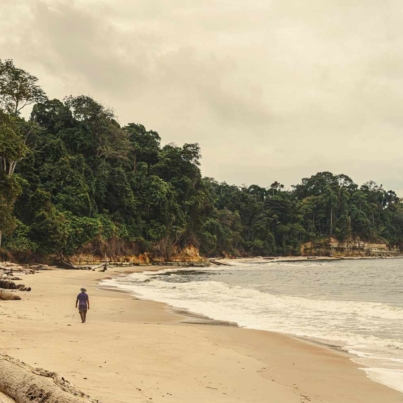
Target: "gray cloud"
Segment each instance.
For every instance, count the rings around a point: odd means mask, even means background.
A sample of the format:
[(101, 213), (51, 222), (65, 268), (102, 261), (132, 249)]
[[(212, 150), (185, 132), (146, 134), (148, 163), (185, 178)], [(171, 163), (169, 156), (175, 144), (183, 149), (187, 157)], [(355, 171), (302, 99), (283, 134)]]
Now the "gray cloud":
[(401, 24), (403, 9), (397, 0), (336, 1), (332, 0), (296, 2), (289, 0), (254, 0), (236, 3), (223, 0), (208, 0), (198, 3), (181, 0), (162, 0), (129, 2), (124, 0), (85, 1), (3, 0), (0, 5), (0, 23), (5, 34), (0, 39), (0, 58), (13, 58), (18, 65), (38, 76), (49, 96), (61, 98), (69, 94), (88, 94), (114, 108), (122, 123), (139, 122), (159, 132), (165, 142), (200, 142), (203, 154), (202, 173), (233, 184), (256, 183), (266, 187), (276, 179), (290, 186), (304, 177), (325, 170), (347, 174), (360, 183), (372, 179), (403, 194), (402, 164), (400, 154), (403, 144), (401, 111), (403, 102), (403, 55), (399, 51), (403, 44)]

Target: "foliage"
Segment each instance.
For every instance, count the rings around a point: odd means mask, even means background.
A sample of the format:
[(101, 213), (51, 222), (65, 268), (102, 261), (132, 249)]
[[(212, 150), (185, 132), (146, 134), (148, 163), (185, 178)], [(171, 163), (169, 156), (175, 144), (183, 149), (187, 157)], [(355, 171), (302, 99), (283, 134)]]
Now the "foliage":
[(25, 225), (21, 222), (17, 220), (17, 226), (13, 237), (9, 239), (6, 245), (7, 249), (14, 255), (24, 258), (28, 257), (32, 254), (36, 252), (38, 245), (30, 239), (28, 235), (29, 231), (29, 227)]
[(42, 102), (47, 98), (44, 92), (36, 83), (38, 79), (21, 69), (15, 67), (12, 60), (5, 60), (4, 62), (0, 60), (0, 107), (6, 112), (10, 114), (17, 115), (24, 107), (35, 103)]
[(4, 113), (0, 109), (0, 169), (9, 176), (13, 175), (17, 163), (24, 158), (28, 151), (19, 128), (18, 122), (16, 118)]
[(16, 227), (17, 221), (14, 215), (13, 216), (14, 203), (19, 194), (21, 190), (19, 185), (16, 179), (8, 176), (0, 169), (0, 234), (11, 234)]
[[(347, 176), (323, 172), (304, 179), (288, 191), (277, 180), (267, 188), (254, 185), (241, 187), (217, 182), (211, 178), (202, 178), (200, 168), (201, 152), (198, 144), (162, 145), (160, 135), (137, 123), (120, 126), (113, 111), (87, 96), (68, 97), (63, 100), (48, 100), (36, 83), (36, 78), (14, 67), (11, 61), (0, 62), (0, 102), (3, 109), (0, 113), (0, 233), (5, 235), (5, 247), (14, 255), (45, 254), (70, 255), (86, 248), (96, 253), (129, 253), (151, 251), (169, 259), (174, 250), (191, 244), (199, 248), (204, 256), (298, 254), (304, 242), (321, 240), (331, 236), (341, 240), (359, 238), (366, 241), (383, 241), (392, 246), (403, 247), (403, 206), (396, 194), (370, 181), (360, 187)], [(35, 102), (29, 121), (17, 115), (20, 108)], [(24, 91), (11, 92), (17, 82)]]
[[(268, 189), (254, 185), (247, 187), (239, 187), (217, 182), (210, 178), (204, 180), (214, 207), (212, 216), (205, 220), (200, 233), (201, 251), (208, 255), (240, 254), (247, 255), (299, 254), (301, 244), (310, 241), (318, 241), (332, 235), (341, 241), (358, 238), (365, 241), (377, 241), (386, 242), (391, 246), (402, 246), (403, 214), (403, 204), (393, 191), (387, 191), (373, 182), (369, 182), (359, 187), (347, 175), (334, 175), (329, 172), (321, 172), (309, 178), (305, 178), (289, 191), (285, 191), (283, 185), (275, 181)], [(227, 212), (227, 218), (234, 214), (238, 214), (239, 220), (234, 228), (231, 220), (218, 220), (223, 211)]]

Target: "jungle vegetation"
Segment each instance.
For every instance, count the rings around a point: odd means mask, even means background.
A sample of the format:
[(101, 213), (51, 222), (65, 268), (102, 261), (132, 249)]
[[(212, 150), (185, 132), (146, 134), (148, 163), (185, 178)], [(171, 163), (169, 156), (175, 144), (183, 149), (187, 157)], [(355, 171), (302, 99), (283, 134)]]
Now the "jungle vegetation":
[[(267, 187), (231, 185), (202, 177), (200, 166), (201, 152), (198, 144), (162, 145), (159, 134), (137, 123), (119, 124), (113, 111), (87, 96), (67, 97), (62, 100), (48, 99), (35, 77), (15, 66), (12, 60), (0, 61), (0, 241), (2, 253), (21, 259), (52, 254), (66, 256), (83, 251), (100, 255), (135, 254), (149, 252), (168, 259), (174, 251), (189, 245), (197, 246), (203, 256), (299, 254), (301, 243), (317, 241), (330, 236), (343, 240), (359, 238), (366, 241), (381, 241), (393, 246), (403, 246), (403, 206), (396, 194), (371, 181), (359, 187), (347, 176), (322, 171), (287, 190), (277, 181)], [(33, 108), (30, 118), (26, 119), (20, 114), (28, 104)]]

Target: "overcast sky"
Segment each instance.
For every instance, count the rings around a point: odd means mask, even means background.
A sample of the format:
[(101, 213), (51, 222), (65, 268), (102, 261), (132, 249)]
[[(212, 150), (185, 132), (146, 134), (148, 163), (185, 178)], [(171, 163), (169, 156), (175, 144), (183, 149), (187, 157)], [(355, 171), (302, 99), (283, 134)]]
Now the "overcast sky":
[(89, 95), (115, 110), (121, 124), (136, 122), (159, 132), (164, 143), (199, 143), (202, 149), (202, 174), (230, 183), (269, 186), (275, 179), (289, 186), (321, 170), (347, 174), (359, 184), (371, 179), (403, 196), (403, 4), (401, 0), (192, 0), (48, 0), (0, 0), (0, 59), (13, 58), (16, 65), (36, 75), (50, 98), (62, 98), (67, 95)]

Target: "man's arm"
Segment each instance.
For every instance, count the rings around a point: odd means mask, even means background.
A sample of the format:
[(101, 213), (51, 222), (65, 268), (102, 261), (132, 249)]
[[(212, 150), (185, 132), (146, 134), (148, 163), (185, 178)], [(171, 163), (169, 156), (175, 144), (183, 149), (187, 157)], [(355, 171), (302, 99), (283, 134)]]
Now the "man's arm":
[(77, 296), (76, 303), (75, 307), (77, 308), (78, 304), (78, 300), (79, 301)]
[(87, 305), (89, 311), (90, 307), (89, 296), (87, 299)]

